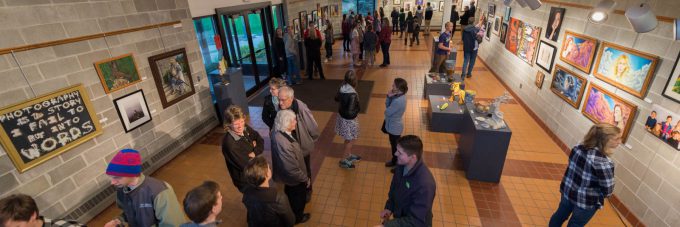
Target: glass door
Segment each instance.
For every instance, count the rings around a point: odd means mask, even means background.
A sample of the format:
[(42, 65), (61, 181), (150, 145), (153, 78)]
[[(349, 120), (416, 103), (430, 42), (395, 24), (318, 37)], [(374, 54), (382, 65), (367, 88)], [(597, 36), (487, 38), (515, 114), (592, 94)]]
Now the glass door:
[(248, 32), (249, 27), (247, 25), (246, 19), (243, 15), (237, 14), (232, 15), (223, 15), (223, 24), (224, 30), (227, 34), (225, 35), (228, 48), (229, 60), (230, 65), (238, 66), (242, 67), (243, 81), (246, 92), (252, 90), (256, 87), (258, 74), (257, 68), (253, 63), (254, 50), (250, 36)]
[(256, 85), (265, 80), (269, 77), (271, 71), (270, 56), (268, 49), (270, 45), (269, 38), (266, 25), (263, 14), (258, 10), (257, 12), (253, 12), (249, 13), (247, 19), (249, 27), (250, 34), (250, 38), (254, 52), (254, 63), (259, 73), (259, 77), (256, 77)]

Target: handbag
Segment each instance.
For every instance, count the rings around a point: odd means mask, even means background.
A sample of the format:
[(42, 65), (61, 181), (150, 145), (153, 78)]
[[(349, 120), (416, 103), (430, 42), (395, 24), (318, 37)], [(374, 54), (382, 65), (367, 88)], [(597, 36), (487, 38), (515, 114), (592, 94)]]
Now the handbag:
[(386, 125), (385, 121), (385, 119), (382, 124), (381, 131), (386, 134), (389, 134), (386, 129), (385, 123)]

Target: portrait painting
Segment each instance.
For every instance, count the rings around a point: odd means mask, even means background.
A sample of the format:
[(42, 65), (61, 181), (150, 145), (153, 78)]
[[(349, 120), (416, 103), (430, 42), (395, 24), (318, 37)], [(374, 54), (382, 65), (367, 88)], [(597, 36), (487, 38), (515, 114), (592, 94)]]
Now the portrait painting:
[(536, 76), (535, 81), (535, 85), (540, 89), (541, 89), (544, 81), (545, 75), (543, 72), (539, 71), (538, 70)]
[(132, 93), (126, 95), (122, 97), (115, 99), (114, 102), (119, 117), (125, 129), (126, 133), (131, 131), (141, 126), (146, 123), (150, 122), (152, 119), (144, 94), (143, 90), (139, 90)]
[(539, 46), (536, 62), (537, 65), (543, 69), (548, 72), (552, 72), (553, 64), (556, 53), (556, 47), (542, 40), (541, 39)]
[(602, 80), (639, 98), (643, 98), (647, 90), (654, 73), (658, 59), (657, 56), (635, 50), (607, 42), (603, 42), (598, 52), (594, 74), (597, 78)]
[(561, 27), (562, 27), (562, 23), (566, 9), (564, 8), (555, 7), (551, 7), (550, 14), (549, 13), (548, 23), (546, 26), (545, 38), (553, 41), (557, 41)]
[(657, 104), (653, 104), (652, 109), (647, 118), (645, 124), (645, 130), (672, 147), (676, 150), (680, 150), (680, 115), (676, 113), (672, 112), (665, 108)]
[(505, 47), (508, 51), (516, 55), (519, 42), (521, 24), (522, 23), (521, 21), (511, 17), (510, 21), (509, 26), (507, 31)]
[(566, 31), (562, 44), (560, 55), (560, 59), (566, 63), (571, 65), (584, 72), (588, 74), (590, 73), (593, 60), (596, 51), (597, 43), (597, 39), (583, 35), (571, 32), (572, 31)]
[(540, 38), (541, 28), (530, 24), (523, 21), (521, 28), (518, 32), (519, 38), (519, 43), (516, 55), (521, 59), (530, 65), (533, 65), (533, 63)]
[(586, 100), (582, 112), (587, 118), (596, 123), (608, 123), (618, 127), (623, 131), (622, 141), (624, 144), (630, 131), (637, 108), (636, 106), (594, 84), (591, 83), (587, 91)]
[(505, 8), (504, 18), (503, 16), (503, 21), (504, 23), (508, 23), (511, 15), (511, 7), (507, 6)]
[(423, 5), (424, 3), (424, 1), (422, 0), (416, 0), (416, 5)]
[(314, 22), (315, 21), (312, 13), (308, 14), (307, 15), (306, 23), (305, 23), (302, 25), (306, 28), (308, 27), (310, 22)]
[(575, 108), (578, 109), (583, 96), (585, 87), (587, 83), (586, 79), (571, 71), (557, 64), (553, 74), (551, 85), (551, 91)]
[(493, 27), (493, 31), (495, 35), (499, 35), (500, 28), (502, 19), (499, 15), (499, 17), (495, 17)]
[(505, 44), (506, 40), (507, 33), (508, 29), (508, 24), (506, 23), (502, 23), (499, 36), (500, 36), (500, 42), (504, 44)]
[(299, 11), (300, 25), (300, 31), (304, 31), (308, 25), (307, 21), (307, 15), (306, 11), (301, 11), (300, 13)]
[(107, 94), (117, 90), (119, 90), (141, 81), (133, 55), (130, 53), (127, 54), (111, 58), (94, 63), (102, 85), (103, 85), (104, 90)]
[(151, 69), (162, 104), (164, 109), (194, 94), (195, 92), (186, 52), (184, 48), (149, 57), (149, 62)]
[(663, 95), (664, 96), (676, 102), (680, 103), (680, 63), (679, 65), (680, 59), (680, 52), (676, 58), (675, 64), (672, 70), (664, 89), (662, 93)]

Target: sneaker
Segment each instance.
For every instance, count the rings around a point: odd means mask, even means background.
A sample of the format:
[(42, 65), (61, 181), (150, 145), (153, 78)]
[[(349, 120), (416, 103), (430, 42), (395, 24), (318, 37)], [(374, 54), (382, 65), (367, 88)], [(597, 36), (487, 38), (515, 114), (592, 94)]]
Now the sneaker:
[(355, 165), (350, 161), (346, 159), (343, 159), (339, 161), (339, 165), (341, 168), (350, 169), (355, 168)]
[(348, 158), (347, 156), (347, 160), (352, 161), (350, 162), (360, 161), (362, 159), (361, 156), (356, 155), (354, 154), (350, 154)]

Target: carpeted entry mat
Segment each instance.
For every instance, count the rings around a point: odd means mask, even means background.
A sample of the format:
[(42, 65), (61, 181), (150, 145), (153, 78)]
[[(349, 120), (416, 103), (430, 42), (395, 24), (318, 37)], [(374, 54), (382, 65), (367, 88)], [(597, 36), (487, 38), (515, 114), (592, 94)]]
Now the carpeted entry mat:
[[(314, 80), (304, 80), (304, 83), (300, 85), (293, 85), (292, 88), (294, 89), (296, 98), (306, 103), (311, 110), (317, 111), (338, 112), (338, 103), (333, 100), (338, 90), (342, 83), (342, 80), (320, 80), (316, 79)], [(365, 113), (368, 107), (370, 95), (374, 86), (374, 81), (359, 81), (357, 87), (355, 88), (359, 96), (360, 105), (361, 109), (360, 113)], [(269, 95), (269, 88), (264, 88), (262, 92), (248, 102), (249, 106), (256, 106), (260, 107), (263, 105), (265, 96)]]

